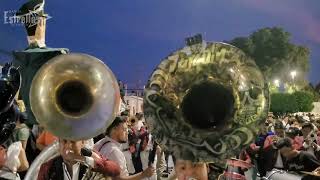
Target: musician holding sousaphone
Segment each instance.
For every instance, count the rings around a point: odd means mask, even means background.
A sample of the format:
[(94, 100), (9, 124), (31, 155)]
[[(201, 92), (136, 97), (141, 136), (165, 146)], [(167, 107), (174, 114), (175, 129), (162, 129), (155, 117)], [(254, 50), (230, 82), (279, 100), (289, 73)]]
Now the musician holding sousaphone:
[(123, 119), (119, 117), (116, 117), (114, 121), (112, 123), (107, 129), (106, 133), (106, 137), (102, 139), (95, 144), (94, 149), (99, 152), (104, 156), (107, 157), (116, 162), (120, 165), (120, 176), (116, 179), (133, 180), (139, 180), (153, 176), (155, 173), (155, 167), (153, 166), (153, 162), (150, 163), (148, 168), (134, 175), (129, 175), (125, 156), (121, 148), (121, 143), (126, 143), (128, 140), (128, 129), (127, 122)]
[(230, 172), (225, 168), (228, 159), (239, 154), (241, 149), (253, 142), (258, 130), (259, 125), (264, 122), (268, 112), (269, 102), (268, 89), (263, 76), (253, 61), (237, 48), (225, 43), (203, 41), (200, 34), (186, 39), (186, 46), (172, 53), (161, 61), (150, 77), (144, 93), (144, 113), (146, 122), (150, 128), (153, 137), (165, 151), (170, 151), (175, 159), (175, 170), (176, 178), (180, 180), (191, 179), (203, 180), (212, 179), (218, 179), (220, 174), (226, 179), (235, 179), (227, 175), (236, 174), (238, 172)]
[(85, 147), (85, 140), (75, 141), (59, 138), (59, 150), (60, 156), (57, 157), (41, 165), (37, 180), (47, 180), (51, 179), (60, 180), (58, 179), (65, 180), (76, 180), (84, 178), (89, 167), (92, 171), (99, 172), (100, 175), (95, 175), (102, 177), (117, 177), (120, 173), (120, 169), (118, 164), (112, 161), (106, 159), (96, 152), (90, 150)]

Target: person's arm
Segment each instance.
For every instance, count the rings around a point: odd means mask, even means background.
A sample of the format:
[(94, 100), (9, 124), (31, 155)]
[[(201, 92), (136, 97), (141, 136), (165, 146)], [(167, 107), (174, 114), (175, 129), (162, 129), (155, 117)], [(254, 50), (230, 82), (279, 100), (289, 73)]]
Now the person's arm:
[(29, 163), (26, 156), (25, 150), (26, 149), (22, 148), (21, 147), (20, 152), (18, 157), (20, 162), (20, 166), (19, 166), (17, 171), (19, 172), (24, 171), (26, 171), (29, 167)]
[(87, 157), (86, 160), (88, 162), (92, 159), (93, 161), (92, 163), (87, 163), (89, 164), (93, 167), (93, 171), (98, 172), (106, 176), (108, 176), (115, 177), (120, 175), (120, 167), (116, 162), (109, 160), (105, 158), (97, 152), (93, 151), (91, 157)]
[(7, 158), (6, 151), (6, 149), (2, 146), (0, 144), (0, 169), (4, 166)]
[(26, 149), (27, 143), (27, 142), (28, 141), (24, 140), (19, 141), (21, 142), (23, 148)]
[(155, 170), (153, 167), (149, 167), (145, 170), (144, 171), (134, 175), (130, 176), (128, 176), (128, 172), (126, 164), (126, 160), (122, 152), (115, 149), (115, 150), (112, 151), (107, 158), (116, 162), (120, 167), (121, 171), (120, 176), (119, 176), (114, 179), (119, 180), (140, 180), (144, 178), (150, 177), (155, 174)]
[(274, 136), (267, 136), (264, 142), (264, 147), (263, 145), (264, 149), (265, 149), (269, 147), (272, 143), (272, 137)]

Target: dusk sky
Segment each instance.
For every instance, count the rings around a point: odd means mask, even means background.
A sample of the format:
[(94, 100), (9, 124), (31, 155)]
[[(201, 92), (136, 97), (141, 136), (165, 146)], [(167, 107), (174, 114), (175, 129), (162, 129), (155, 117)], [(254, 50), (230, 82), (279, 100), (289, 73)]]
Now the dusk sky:
[[(52, 18), (47, 21), (47, 28), (46, 43), (48, 47), (60, 48), (68, 48), (73, 52), (80, 52), (92, 55), (104, 61), (111, 69), (115, 73), (116, 77), (126, 83), (131, 87), (138, 85), (142, 87), (155, 67), (159, 64), (161, 60), (174, 51), (184, 46), (184, 39), (197, 33), (201, 33), (206, 41), (218, 41), (229, 40), (239, 36), (246, 36), (260, 28), (279, 26), (291, 33), (293, 43), (306, 46), (311, 49), (309, 80), (314, 84), (320, 82), (320, 0), (156, 0), (79, 0), (75, 1), (57, 0), (47, 0), (45, 10)], [(27, 47), (26, 33), (23, 26), (4, 24), (4, 11), (17, 10), (26, 1), (20, 0), (1, 0), (0, 5), (1, 20), (0, 25), (0, 62), (10, 61), (11, 57), (2, 51), (22, 50)]]

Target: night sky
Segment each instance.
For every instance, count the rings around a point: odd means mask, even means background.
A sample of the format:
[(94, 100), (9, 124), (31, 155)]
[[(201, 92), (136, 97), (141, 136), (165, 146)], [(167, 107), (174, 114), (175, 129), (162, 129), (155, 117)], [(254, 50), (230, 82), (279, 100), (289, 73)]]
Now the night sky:
[[(311, 51), (311, 65), (309, 79), (313, 84), (320, 82), (320, 0), (314, 0), (156, 0), (79, 0), (75, 1), (63, 0), (47, 0), (45, 10), (52, 18), (47, 21), (47, 46), (68, 48), (73, 52), (81, 52), (95, 56), (104, 61), (112, 70), (117, 78), (129, 84), (129, 87), (142, 87), (155, 67), (159, 64), (161, 60), (174, 51), (184, 46), (184, 39), (197, 33), (202, 33), (205, 41), (218, 41), (229, 40), (238, 36), (246, 36), (259, 28), (279, 26), (292, 34), (292, 42), (309, 47)], [(26, 33), (23, 26), (17, 25), (4, 24), (4, 11), (17, 10), (26, 1), (18, 0), (1, 0), (0, 5), (0, 62), (10, 61), (11, 57), (2, 51), (22, 50), (27, 47)]]

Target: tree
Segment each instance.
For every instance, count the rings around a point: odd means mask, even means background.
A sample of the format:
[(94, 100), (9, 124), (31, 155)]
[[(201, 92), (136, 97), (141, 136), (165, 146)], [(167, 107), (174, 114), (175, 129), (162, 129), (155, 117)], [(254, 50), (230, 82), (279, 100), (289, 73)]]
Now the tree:
[(315, 87), (310, 83), (304, 87), (303, 90), (310, 93), (311, 95), (312, 93), (313, 99), (314, 102), (319, 101), (320, 97), (319, 91), (317, 91), (317, 86)]
[(301, 91), (297, 91), (292, 94), (293, 98), (296, 102), (298, 106), (298, 111), (301, 112), (310, 112), (313, 108), (313, 94), (309, 93), (311, 92)]
[(289, 113), (298, 112), (298, 107), (297, 103), (293, 97), (292, 99), (292, 95), (288, 93), (274, 93), (272, 94), (271, 95), (271, 103), (270, 110), (271, 112), (283, 114), (284, 113)]
[[(281, 79), (283, 83), (284, 82), (288, 82), (295, 83), (304, 86), (306, 83), (305, 78), (308, 72), (309, 68), (309, 56), (310, 52), (308, 48), (290, 43), (290, 33), (285, 31), (281, 28), (277, 27), (267, 28), (260, 29), (254, 32), (248, 37), (237, 37), (227, 42), (241, 49), (248, 55), (252, 57), (267, 79), (271, 80), (276, 77)], [(290, 71), (295, 70), (299, 72), (299, 76), (294, 79), (290, 76)]]
[(320, 82), (314, 87), (316, 88), (314, 88), (317, 93), (320, 94)]
[(275, 93), (271, 94), (271, 103), (270, 110), (271, 112), (283, 114), (284, 113), (305, 112), (310, 112), (313, 108), (313, 96), (310, 92), (302, 91), (297, 91), (291, 94), (289, 93)]

